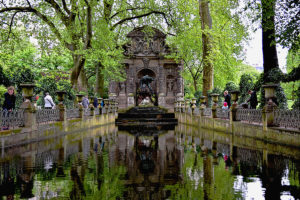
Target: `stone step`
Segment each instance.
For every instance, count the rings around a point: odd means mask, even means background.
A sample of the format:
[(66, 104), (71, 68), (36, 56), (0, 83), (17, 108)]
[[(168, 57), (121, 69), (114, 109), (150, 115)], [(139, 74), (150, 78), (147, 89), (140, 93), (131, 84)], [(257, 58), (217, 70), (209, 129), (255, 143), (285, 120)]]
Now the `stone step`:
[(175, 118), (175, 114), (173, 113), (146, 113), (148, 114), (142, 113), (119, 113), (118, 115), (118, 119), (122, 119), (127, 118), (125, 119), (132, 118), (154, 118), (158, 119), (165, 118), (163, 119), (168, 118)]
[(167, 123), (165, 122), (173, 123), (177, 123), (177, 119), (173, 118), (125, 118), (119, 119), (120, 118), (116, 119), (116, 124), (123, 123), (133, 123), (138, 122), (155, 123)]

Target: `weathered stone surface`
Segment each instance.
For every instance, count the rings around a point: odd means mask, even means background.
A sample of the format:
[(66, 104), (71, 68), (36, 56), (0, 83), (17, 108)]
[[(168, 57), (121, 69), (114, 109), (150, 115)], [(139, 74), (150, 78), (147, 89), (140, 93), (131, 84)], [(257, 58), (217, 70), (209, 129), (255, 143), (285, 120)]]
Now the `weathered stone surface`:
[(125, 108), (138, 105), (143, 99), (139, 98), (140, 81), (143, 76), (147, 75), (155, 79), (150, 84), (150, 86), (153, 90), (153, 105), (163, 106), (171, 110), (173, 109), (177, 94), (183, 94), (183, 80), (180, 73), (183, 67), (182, 63), (176, 63), (176, 61), (164, 57), (170, 53), (169, 47), (165, 43), (166, 35), (158, 29), (152, 28), (152, 31), (146, 31), (151, 27), (143, 26), (145, 27), (136, 28), (126, 36), (132, 41), (124, 46), (126, 59), (122, 62), (126, 65), (126, 81), (118, 83), (112, 80), (109, 87), (109, 94), (115, 94), (120, 108)]

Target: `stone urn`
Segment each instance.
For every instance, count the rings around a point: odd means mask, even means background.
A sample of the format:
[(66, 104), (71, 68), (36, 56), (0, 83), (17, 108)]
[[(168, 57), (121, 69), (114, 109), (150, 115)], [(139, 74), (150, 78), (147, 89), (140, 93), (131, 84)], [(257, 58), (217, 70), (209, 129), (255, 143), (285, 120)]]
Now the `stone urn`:
[(35, 87), (35, 84), (31, 83), (26, 83), (24, 84), (20, 84), (20, 86), (22, 89), (22, 95), (25, 99), (30, 101), (32, 99), (33, 95), (33, 91)]
[(211, 95), (212, 99), (215, 105), (216, 104), (218, 103), (218, 100), (219, 94), (214, 93), (212, 94)]
[(105, 99), (103, 100), (104, 102), (104, 107), (107, 109), (109, 105), (109, 99)]
[(63, 102), (64, 100), (64, 99), (66, 92), (64, 91), (56, 91), (56, 92), (58, 99), (59, 102)]
[(232, 101), (236, 103), (238, 100), (239, 96), (238, 96), (240, 92), (237, 90), (229, 92), (231, 93), (231, 97)]
[(82, 100), (84, 95), (82, 94), (76, 94), (77, 99), (78, 103), (82, 103)]
[(268, 84), (261, 86), (264, 88), (265, 92), (265, 97), (266, 101), (269, 101), (270, 99), (273, 100), (275, 99), (275, 90), (278, 86), (278, 84)]
[(191, 104), (193, 104), (191, 106), (193, 111), (196, 107), (196, 101), (197, 99), (196, 98), (192, 98)]

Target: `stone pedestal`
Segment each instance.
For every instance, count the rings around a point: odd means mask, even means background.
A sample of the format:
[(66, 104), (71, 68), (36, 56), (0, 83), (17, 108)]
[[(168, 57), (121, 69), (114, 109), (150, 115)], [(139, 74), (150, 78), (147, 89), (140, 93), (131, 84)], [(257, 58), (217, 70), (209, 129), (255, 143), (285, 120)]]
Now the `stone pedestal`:
[(36, 110), (33, 104), (27, 98), (22, 104), (19, 108), (24, 110), (24, 126), (25, 128), (30, 130), (31, 131), (37, 130), (36, 114)]
[[(135, 106), (135, 102), (133, 93), (129, 93), (127, 99), (127, 107), (130, 107)], [(119, 103), (118, 106), (119, 108), (123, 108), (121, 105), (121, 103)]]

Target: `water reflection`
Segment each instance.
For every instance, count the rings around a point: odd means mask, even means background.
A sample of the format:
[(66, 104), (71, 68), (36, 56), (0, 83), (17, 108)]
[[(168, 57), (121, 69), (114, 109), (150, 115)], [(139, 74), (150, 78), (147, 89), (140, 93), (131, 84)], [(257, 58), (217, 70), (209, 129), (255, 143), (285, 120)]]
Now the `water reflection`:
[(203, 199), (207, 200), (248, 199), (300, 199), (300, 175), (299, 148), (285, 147), (277, 145), (265, 144), (260, 145), (259, 141), (236, 137), (226, 134), (193, 129), (188, 127), (178, 126), (175, 130), (153, 129), (148, 129), (144, 135), (142, 130), (122, 131), (113, 126), (107, 126), (72, 135), (65, 136), (51, 140), (8, 149), (4, 149), (4, 153), (0, 160), (0, 199), (57, 199), (131, 199), (135, 200), (144, 199)]

